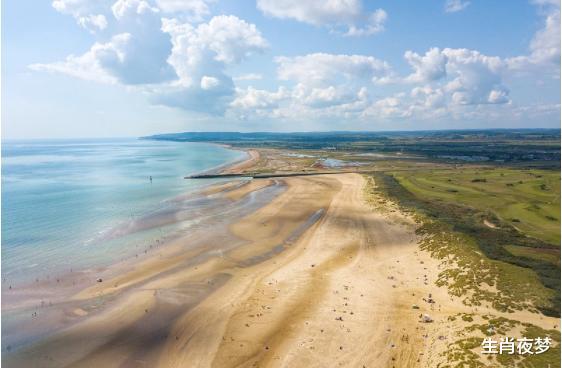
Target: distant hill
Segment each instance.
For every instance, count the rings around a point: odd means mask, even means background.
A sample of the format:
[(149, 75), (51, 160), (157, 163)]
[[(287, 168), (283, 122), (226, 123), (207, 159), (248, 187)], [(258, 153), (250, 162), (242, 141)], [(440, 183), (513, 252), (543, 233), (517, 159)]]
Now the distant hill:
[(415, 154), (434, 159), (465, 162), (490, 162), (533, 163), (551, 167), (555, 167), (560, 160), (560, 129), (491, 129), (489, 130), (459, 130), (413, 131), (365, 132), (347, 131), (325, 132), (298, 132), (290, 133), (256, 132), (249, 133), (233, 132), (190, 132), (155, 135), (141, 138), (144, 139), (189, 142), (206, 142), (226, 144), (239, 147), (252, 147), (293, 149), (361, 151), (368, 152), (401, 152)]
[(269, 132), (251, 132), (247, 133), (237, 132), (189, 132), (162, 134), (142, 137), (144, 139), (180, 141), (201, 142), (256, 142), (263, 141), (306, 142), (311, 141), (334, 142), (352, 142), (370, 140), (385, 140), (395, 138), (439, 139), (462, 140), (485, 140), (489, 139), (498, 140), (528, 139), (533, 140), (560, 140), (560, 129), (491, 129), (489, 130), (445, 130), (423, 131), (385, 131), (381, 132), (361, 131), (302, 132), (283, 133)]

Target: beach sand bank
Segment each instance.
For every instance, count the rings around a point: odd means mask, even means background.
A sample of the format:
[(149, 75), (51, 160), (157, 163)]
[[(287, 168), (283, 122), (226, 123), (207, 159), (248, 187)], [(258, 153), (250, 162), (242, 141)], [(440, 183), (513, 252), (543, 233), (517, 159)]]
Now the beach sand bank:
[[(358, 174), (339, 174), (252, 181), (241, 185), (227, 185), (220, 190), (209, 189), (213, 196), (229, 196), (232, 201), (241, 200), (269, 186), (282, 185), (285, 189), (267, 204), (244, 217), (231, 220), (227, 234), (215, 234), (212, 227), (191, 252), (175, 253), (172, 246), (164, 256), (148, 258), (133, 269), (84, 289), (72, 296), (73, 301), (103, 300), (98, 310), (90, 315), (78, 310), (81, 316), (78, 322), (31, 346), (4, 356), (5, 367), (367, 367), (418, 367), (435, 366), (444, 359), (440, 355), (452, 338), (454, 326), (446, 318), (456, 313), (470, 313), (475, 311), (434, 285), (439, 273), (439, 262), (419, 250), (414, 221), (396, 208), (374, 209), (364, 199), (365, 178)], [(549, 328), (559, 320), (519, 311), (518, 319)], [(430, 314), (433, 323), (421, 323), (421, 314)], [(223, 247), (227, 242), (234, 242), (232, 247)]]

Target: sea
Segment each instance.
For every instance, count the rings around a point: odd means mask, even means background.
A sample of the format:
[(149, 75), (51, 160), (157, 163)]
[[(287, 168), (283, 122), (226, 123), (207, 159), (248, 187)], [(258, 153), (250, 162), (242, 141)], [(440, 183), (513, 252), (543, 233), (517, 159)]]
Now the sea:
[(66, 140), (2, 141), (1, 230), (2, 275), (3, 286), (22, 283), (78, 269), (109, 265), (119, 259), (129, 256), (142, 247), (183, 227), (188, 227), (200, 200), (189, 195), (220, 180), (183, 179), (187, 175), (208, 171), (244, 159), (246, 153), (211, 144), (130, 139), (76, 139)]

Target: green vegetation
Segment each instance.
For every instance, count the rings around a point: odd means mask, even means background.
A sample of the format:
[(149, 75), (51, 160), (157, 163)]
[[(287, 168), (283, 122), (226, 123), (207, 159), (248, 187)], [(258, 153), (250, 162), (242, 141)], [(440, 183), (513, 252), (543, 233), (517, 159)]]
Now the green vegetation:
[[(488, 304), (501, 311), (510, 311), (526, 309), (539, 310), (548, 315), (560, 316), (560, 266), (543, 260), (516, 255), (506, 250), (505, 245), (541, 249), (548, 249), (559, 254), (559, 247), (525, 235), (495, 216), (489, 211), (455, 203), (452, 198), (448, 202), (443, 199), (450, 194), (442, 190), (436, 190), (442, 198), (437, 199), (431, 190), (431, 185), (426, 185), (423, 192), (415, 194), (406, 189), (394, 176), (383, 173), (373, 173), (378, 189), (405, 208), (415, 212), (420, 219), (420, 226), (417, 231), (424, 236), (421, 247), (431, 253), (433, 257), (440, 259), (449, 264), (440, 274), (437, 284), (441, 286), (447, 286), (451, 294), (464, 298), (463, 302), (468, 305), (477, 305)], [(494, 224), (494, 228), (484, 224), (484, 220)], [(460, 185), (457, 185), (459, 191), (469, 191)], [(451, 173), (450, 177), (454, 180), (455, 176)], [(400, 171), (399, 175), (406, 175)]]
[(537, 260), (541, 260), (547, 262), (560, 266), (560, 252), (556, 250), (548, 249), (533, 248), (517, 246), (509, 245), (503, 246), (508, 252), (517, 257), (525, 257)]
[[(448, 362), (443, 368), (462, 366), (463, 367), (480, 367), (484, 368), (493, 367), (497, 367), (498, 363), (503, 367), (515, 367), (515, 366), (532, 368), (549, 367), (560, 367), (560, 333), (556, 330), (546, 330), (531, 324), (505, 318), (488, 315), (482, 317), (485, 323), (475, 323), (465, 328), (463, 333), (472, 335), (469, 337), (460, 339), (450, 344), (445, 354)], [(553, 342), (553, 346), (545, 353), (538, 355), (511, 355), (507, 354), (488, 356), (487, 362), (481, 360), (482, 355), (478, 353), (481, 349), (481, 344), (485, 336), (494, 336), (498, 339), (506, 336), (515, 338), (520, 337), (525, 337), (531, 339), (549, 337)]]
[(394, 175), (402, 186), (415, 195), (426, 200), (437, 200), (445, 202), (452, 202), (472, 207), (480, 211), (491, 211), (493, 215), (503, 221), (512, 223), (515, 228), (528, 235), (556, 245), (560, 245), (560, 172), (556, 171), (490, 168), (466, 169), (452, 170), (431, 170), (400, 172)]
[(491, 163), (500, 162), (515, 165), (523, 164), (545, 167), (559, 167), (560, 159), (560, 129), (499, 129), (494, 130), (440, 131), (391, 132), (321, 132), (275, 133), (260, 132), (252, 133), (224, 132), (190, 132), (158, 135), (146, 137), (147, 139), (198, 142), (214, 142), (249, 148), (271, 148), (297, 150), (315, 150), (370, 153), (406, 153), (433, 160), (464, 163), (471, 162)]

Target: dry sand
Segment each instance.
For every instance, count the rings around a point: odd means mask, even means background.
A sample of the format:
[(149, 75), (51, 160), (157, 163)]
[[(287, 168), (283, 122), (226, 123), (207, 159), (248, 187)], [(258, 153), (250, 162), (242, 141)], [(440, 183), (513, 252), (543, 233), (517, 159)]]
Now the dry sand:
[(239, 163), (230, 166), (221, 171), (223, 172), (221, 173), (238, 173), (243, 171), (253, 166), (259, 161), (260, 157), (259, 151), (250, 149), (251, 150), (245, 150), (249, 155), (248, 159), (245, 160)]
[[(474, 311), (448, 295), (445, 289), (433, 286), (439, 271), (438, 262), (419, 250), (413, 221), (396, 211), (374, 210), (363, 198), (364, 178), (358, 174), (282, 178), (287, 190), (258, 211), (233, 223), (230, 229), (233, 234), (244, 241), (243, 245), (188, 266), (178, 267), (179, 259), (152, 260), (115, 280), (108, 280), (76, 295), (76, 299), (95, 298), (100, 295), (112, 295), (111, 299), (103, 310), (28, 349), (9, 355), (3, 362), (6, 367), (336, 367), (418, 367), (435, 366), (443, 359), (436, 354), (443, 350), (450, 339), (446, 317), (456, 313)], [(229, 188), (222, 194), (236, 200), (272, 182), (255, 180), (248, 184)], [(556, 321), (523, 312), (520, 317), (544, 326)], [(420, 323), (420, 313), (430, 313), (435, 323)], [(431, 304), (423, 302), (430, 292), (437, 303)], [(413, 304), (419, 305), (420, 309), (412, 309)]]

